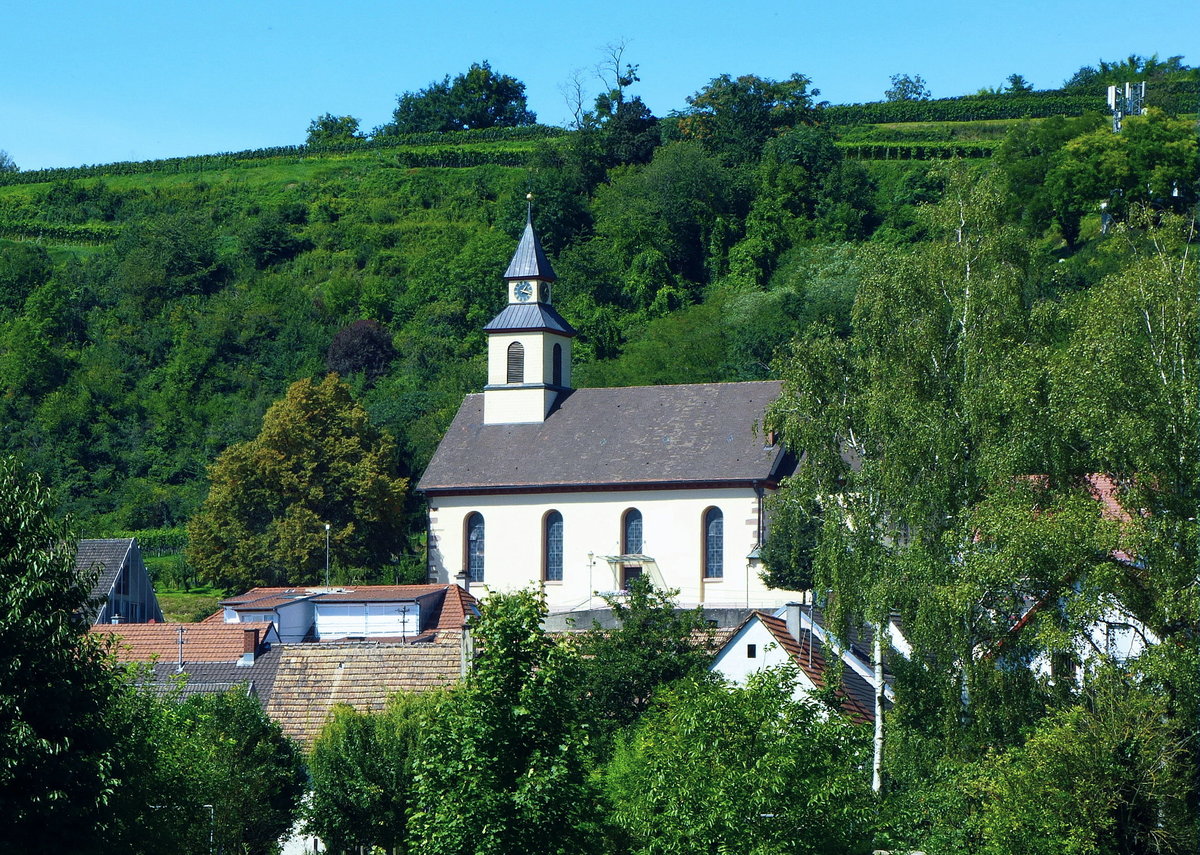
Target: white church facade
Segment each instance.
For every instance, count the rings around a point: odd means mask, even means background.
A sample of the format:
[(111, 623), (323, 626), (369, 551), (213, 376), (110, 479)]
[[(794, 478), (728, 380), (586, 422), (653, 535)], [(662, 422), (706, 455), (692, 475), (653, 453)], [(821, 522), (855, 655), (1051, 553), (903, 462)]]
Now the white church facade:
[(430, 583), (466, 582), (475, 596), (542, 584), (552, 613), (602, 606), (601, 595), (625, 589), (631, 577), (646, 574), (658, 587), (678, 589), (680, 604), (755, 608), (777, 606), (797, 595), (764, 586), (759, 552), (767, 527), (764, 500), (793, 469), (796, 461), (761, 428), (766, 408), (781, 392), (777, 381), (612, 388), (572, 389), (571, 344), (576, 332), (552, 306), (553, 271), (529, 222), (504, 277), (508, 284), (508, 304), (488, 325), (488, 381), (482, 393), (467, 396), (417, 487), (428, 500), (428, 574)]

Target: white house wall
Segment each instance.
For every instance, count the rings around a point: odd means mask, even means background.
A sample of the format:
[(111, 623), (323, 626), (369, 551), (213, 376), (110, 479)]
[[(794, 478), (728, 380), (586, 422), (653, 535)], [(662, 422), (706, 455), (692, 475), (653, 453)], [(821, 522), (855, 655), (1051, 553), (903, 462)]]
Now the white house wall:
[(420, 607), (416, 602), (356, 603), (318, 603), (315, 608), (316, 632), (318, 639), (325, 640), (352, 637), (401, 637), (418, 635), (420, 631)]
[[(435, 496), (430, 498), (430, 583), (450, 583), (465, 568), (465, 525), (468, 514), (478, 511), (484, 518), (484, 583), (472, 583), (472, 592), (481, 597), (492, 591), (511, 591), (539, 583), (543, 575), (544, 517), (553, 509), (563, 516), (563, 581), (544, 583), (550, 611), (567, 611), (604, 605), (594, 593), (619, 589), (619, 582), (605, 557), (620, 555), (622, 518), (626, 510), (636, 507), (643, 515), (643, 554), (654, 561), (666, 587), (679, 589), (679, 603), (767, 608), (798, 597), (795, 592), (768, 589), (760, 579), (761, 563), (747, 557), (758, 544), (759, 509), (757, 496), (748, 487), (703, 490), (601, 491), (519, 495)], [(724, 575), (718, 579), (703, 579), (704, 513), (713, 506), (722, 510), (724, 535)]]
[[(758, 619), (752, 619), (721, 649), (709, 669), (719, 674), (734, 685), (745, 686), (751, 675), (767, 669), (795, 664), (767, 628)], [(799, 699), (817, 690), (815, 684), (797, 667), (797, 680), (793, 697)], [(754, 645), (754, 656), (750, 655), (749, 646)]]

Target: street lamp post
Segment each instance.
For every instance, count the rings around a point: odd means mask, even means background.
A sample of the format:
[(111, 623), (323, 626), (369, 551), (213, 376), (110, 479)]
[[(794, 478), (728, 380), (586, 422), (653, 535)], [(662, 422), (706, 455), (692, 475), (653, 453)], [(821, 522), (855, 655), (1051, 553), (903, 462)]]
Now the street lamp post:
[(328, 587), (330, 583), (329, 577), (330, 537), (330, 523), (324, 523), (326, 545), (325, 553), (325, 586)]

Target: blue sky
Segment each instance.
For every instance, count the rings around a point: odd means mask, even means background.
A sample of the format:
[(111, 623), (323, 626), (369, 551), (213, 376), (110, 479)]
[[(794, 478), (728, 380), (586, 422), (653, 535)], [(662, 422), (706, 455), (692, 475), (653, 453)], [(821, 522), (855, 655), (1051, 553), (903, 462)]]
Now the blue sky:
[(625, 40), (627, 60), (639, 64), (642, 81), (634, 90), (659, 115), (684, 107), (686, 97), (723, 72), (781, 78), (800, 71), (833, 103), (878, 100), (893, 73), (922, 74), (935, 96), (962, 94), (1002, 84), (1009, 73), (1019, 72), (1040, 89), (1059, 85), (1080, 66), (1134, 54), (1182, 55), (1192, 65), (1200, 26), (1199, 0), (1158, 0), (1153, 4), (1097, 0), (1093, 2), (941, 0), (816, 2), (793, 0), (640, 0), (529, 0), (520, 4), (471, 0), (348, 0), (318, 3), (308, 0), (87, 0), (11, 3), (0, 18), (0, 145), (22, 169), (199, 154), (302, 142), (310, 119), (327, 112), (357, 116), (366, 130), (388, 121), (397, 95), (483, 60), (526, 83), (530, 106), (544, 123), (562, 124), (570, 115), (562, 89), (577, 70), (595, 93), (599, 86), (592, 73), (607, 44)]

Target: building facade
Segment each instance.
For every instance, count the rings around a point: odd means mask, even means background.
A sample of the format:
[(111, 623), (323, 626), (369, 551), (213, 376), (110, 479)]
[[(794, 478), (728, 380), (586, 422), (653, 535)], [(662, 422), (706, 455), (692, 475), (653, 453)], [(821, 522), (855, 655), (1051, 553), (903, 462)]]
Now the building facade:
[(780, 395), (778, 382), (723, 383), (574, 390), (571, 381), (571, 342), (576, 333), (550, 302), (555, 275), (529, 222), (507, 272), (508, 304), (485, 328), (488, 335), (488, 382), (481, 394), (468, 395), (418, 485), (429, 502), (428, 582), (442, 584), (461, 579), (477, 596), (542, 584), (552, 612), (570, 611), (601, 606), (603, 594), (624, 590), (632, 577), (645, 574), (659, 587), (679, 590), (680, 603), (751, 607), (776, 606), (795, 594), (766, 588), (761, 579), (759, 552), (767, 527), (765, 499), (794, 468), (795, 460), (761, 428), (767, 406)]

